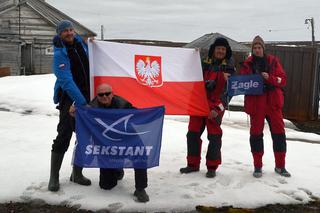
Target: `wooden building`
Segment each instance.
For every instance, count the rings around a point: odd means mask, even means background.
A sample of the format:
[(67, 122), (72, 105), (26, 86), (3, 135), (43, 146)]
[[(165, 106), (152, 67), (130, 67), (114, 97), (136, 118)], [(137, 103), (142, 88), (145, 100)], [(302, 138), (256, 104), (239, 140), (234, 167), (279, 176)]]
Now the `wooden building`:
[(84, 36), (96, 36), (95, 33), (55, 8), (47, 3), (43, 0), (0, 0), (0, 68), (8, 67), (10, 70), (11, 75), (23, 75), (51, 73), (51, 67), (53, 54), (52, 39), (56, 32), (56, 25), (62, 20), (66, 19), (73, 22), (77, 33)]

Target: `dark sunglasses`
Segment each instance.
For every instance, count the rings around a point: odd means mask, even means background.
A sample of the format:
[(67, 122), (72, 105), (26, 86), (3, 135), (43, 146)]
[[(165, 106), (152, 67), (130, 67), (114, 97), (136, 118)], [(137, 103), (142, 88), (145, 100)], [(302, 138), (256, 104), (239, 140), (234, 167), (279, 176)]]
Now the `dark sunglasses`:
[(97, 95), (100, 97), (107, 96), (107, 97), (113, 92), (106, 92), (104, 93), (98, 93)]

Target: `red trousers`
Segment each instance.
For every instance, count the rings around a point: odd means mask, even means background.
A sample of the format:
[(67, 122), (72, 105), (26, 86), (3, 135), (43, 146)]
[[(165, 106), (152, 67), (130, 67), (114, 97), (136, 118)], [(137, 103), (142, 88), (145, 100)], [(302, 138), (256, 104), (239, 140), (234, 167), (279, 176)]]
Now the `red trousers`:
[(275, 166), (279, 168), (285, 168), (286, 144), (286, 139), (284, 127), (283, 117), (281, 109), (268, 109), (264, 110), (262, 109), (254, 114), (255, 115), (250, 115), (250, 144), (254, 162), (254, 166), (257, 168), (261, 168), (263, 164), (262, 159), (264, 153), (263, 136), (264, 122), (266, 118), (269, 125), (271, 134), (272, 135), (274, 156), (275, 156)]
[(201, 149), (202, 143), (201, 136), (204, 131), (205, 127), (207, 127), (208, 137), (209, 143), (206, 156), (206, 165), (209, 170), (216, 170), (221, 163), (221, 140), (222, 134), (221, 123), (224, 112), (223, 112), (216, 118), (211, 120), (206, 117), (194, 116), (190, 116), (187, 137), (187, 144), (188, 154), (187, 158), (188, 166), (196, 168), (199, 168), (200, 164), (201, 156)]

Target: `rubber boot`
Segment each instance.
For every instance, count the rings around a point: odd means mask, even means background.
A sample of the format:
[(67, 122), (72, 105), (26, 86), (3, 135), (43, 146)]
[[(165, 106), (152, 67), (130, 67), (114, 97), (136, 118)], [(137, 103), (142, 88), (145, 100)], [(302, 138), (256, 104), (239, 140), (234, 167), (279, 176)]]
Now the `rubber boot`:
[(64, 155), (64, 154), (59, 153), (51, 152), (51, 163), (50, 178), (48, 186), (48, 190), (53, 192), (58, 191), (60, 186), (59, 181), (59, 170), (60, 170)]
[(81, 185), (85, 185), (86, 186), (91, 185), (91, 180), (83, 176), (82, 171), (83, 168), (75, 165), (74, 164), (72, 173), (70, 177), (70, 181), (77, 183)]
[(135, 197), (137, 202), (141, 202), (144, 203), (149, 201), (149, 197), (145, 190), (146, 189), (137, 189), (134, 191), (134, 195)]
[(117, 176), (117, 180), (122, 180), (124, 176), (124, 170), (122, 169), (118, 169), (116, 172)]
[(187, 174), (193, 172), (198, 172), (199, 170), (199, 168), (198, 167), (194, 167), (188, 166), (186, 167), (180, 168), (180, 173), (185, 174)]

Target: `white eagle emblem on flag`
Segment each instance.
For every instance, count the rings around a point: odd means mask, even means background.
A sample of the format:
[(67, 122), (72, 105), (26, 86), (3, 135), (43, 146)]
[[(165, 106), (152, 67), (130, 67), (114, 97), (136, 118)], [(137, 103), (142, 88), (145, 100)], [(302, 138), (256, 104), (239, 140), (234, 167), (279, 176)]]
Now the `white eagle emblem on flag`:
[(161, 66), (161, 57), (153, 56), (138, 56), (136, 55), (135, 61), (136, 61), (135, 65), (135, 69), (138, 82), (144, 85), (146, 85), (152, 87), (158, 87), (162, 85)]

